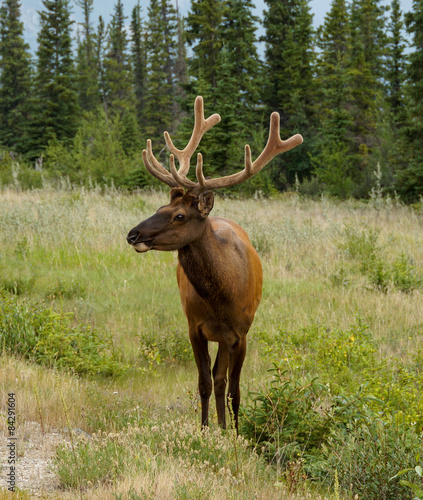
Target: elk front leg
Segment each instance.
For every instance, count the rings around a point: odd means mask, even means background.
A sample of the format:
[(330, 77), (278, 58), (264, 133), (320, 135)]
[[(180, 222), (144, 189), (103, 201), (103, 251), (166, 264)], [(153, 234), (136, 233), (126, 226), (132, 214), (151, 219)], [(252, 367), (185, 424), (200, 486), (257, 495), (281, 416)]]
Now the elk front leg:
[(199, 376), (198, 381), (199, 395), (200, 393), (202, 414), (201, 419), (202, 426), (208, 426), (209, 401), (212, 390), (211, 367), (211, 362), (208, 350), (208, 341), (202, 334), (201, 330), (190, 330), (190, 339), (194, 354)]
[(227, 347), (224, 343), (219, 343), (218, 351), (213, 369), (214, 388), (216, 403), (216, 408), (218, 420), (218, 424), (223, 428), (226, 429), (225, 408), (225, 398), (227, 378), (227, 374), (229, 362), (229, 352)]
[(231, 418), (233, 418), (236, 430), (238, 431), (238, 415), (240, 403), (240, 390), (239, 386), (240, 382), (240, 376), (242, 367), (246, 353), (246, 338), (244, 337), (235, 348), (229, 348), (229, 379), (228, 402), (229, 411), (231, 412)]

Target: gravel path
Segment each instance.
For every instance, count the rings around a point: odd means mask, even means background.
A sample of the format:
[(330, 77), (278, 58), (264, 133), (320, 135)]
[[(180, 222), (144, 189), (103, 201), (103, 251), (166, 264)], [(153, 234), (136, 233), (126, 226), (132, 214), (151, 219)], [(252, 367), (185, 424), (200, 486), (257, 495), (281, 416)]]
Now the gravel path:
[[(48, 498), (57, 488), (59, 483), (55, 474), (52, 470), (52, 457), (57, 445), (66, 441), (66, 437), (62, 433), (53, 430), (43, 433), (40, 424), (33, 422), (27, 422), (19, 427), (19, 432), (17, 436), (16, 486), (21, 490), (25, 490), (34, 498)], [(7, 473), (11, 470), (8, 464), (9, 450), (7, 446), (8, 441), (6, 436), (1, 434), (0, 459), (0, 487), (7, 489)]]

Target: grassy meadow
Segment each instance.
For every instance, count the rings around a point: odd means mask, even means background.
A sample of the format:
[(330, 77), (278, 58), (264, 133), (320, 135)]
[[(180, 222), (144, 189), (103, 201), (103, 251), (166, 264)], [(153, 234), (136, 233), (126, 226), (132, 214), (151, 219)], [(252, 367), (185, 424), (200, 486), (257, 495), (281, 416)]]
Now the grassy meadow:
[[(6, 413), (8, 391), (16, 393), (19, 423), (37, 421), (45, 429), (61, 429), (69, 442), (56, 450), (54, 465), (61, 488), (43, 494), (47, 498), (162, 499), (286, 499), (412, 499), (410, 488), (391, 478), (400, 470), (421, 465), (423, 350), (421, 343), (423, 332), (423, 217), (418, 208), (405, 207), (389, 199), (375, 198), (368, 203), (305, 199), (293, 193), (269, 199), (216, 199), (213, 214), (230, 218), (245, 228), (262, 259), (264, 274), (263, 298), (249, 335), (248, 351), (241, 378), (241, 436), (218, 429), (212, 401), (212, 423), (208, 432), (200, 431), (197, 377), (176, 281), (177, 253), (152, 252), (137, 254), (126, 242), (126, 232), (168, 201), (166, 192), (144, 192), (128, 195), (115, 190), (45, 189), (22, 192), (8, 188), (0, 191), (0, 350), (0, 413)], [(422, 484), (417, 470), (402, 476), (413, 484)]]

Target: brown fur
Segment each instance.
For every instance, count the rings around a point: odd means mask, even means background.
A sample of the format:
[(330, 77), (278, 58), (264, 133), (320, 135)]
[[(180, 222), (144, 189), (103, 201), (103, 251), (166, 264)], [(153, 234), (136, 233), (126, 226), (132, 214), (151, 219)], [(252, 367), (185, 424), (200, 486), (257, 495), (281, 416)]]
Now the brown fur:
[[(227, 381), (229, 381), (228, 395), (237, 428), (240, 397), (239, 384), (241, 371), (246, 352), (246, 337), (261, 299), (262, 287), (262, 269), (260, 260), (245, 231), (235, 223), (221, 217), (207, 217), (213, 206), (213, 196), (210, 192), (195, 196), (178, 189), (172, 189), (170, 205), (160, 208), (156, 214), (139, 225), (128, 234), (128, 241), (136, 248), (144, 241), (148, 249), (169, 250), (178, 250), (178, 260), (177, 277), (182, 305), (188, 320), (189, 334), (199, 374), (199, 389), (202, 406), (202, 425), (208, 425), (209, 400), (212, 390), (212, 379), (213, 375), (218, 421), (221, 426), (226, 427), (225, 408), (225, 396)], [(212, 371), (208, 347), (208, 341), (219, 342), (218, 354)], [(182, 214), (186, 219), (180, 222), (175, 218)]]

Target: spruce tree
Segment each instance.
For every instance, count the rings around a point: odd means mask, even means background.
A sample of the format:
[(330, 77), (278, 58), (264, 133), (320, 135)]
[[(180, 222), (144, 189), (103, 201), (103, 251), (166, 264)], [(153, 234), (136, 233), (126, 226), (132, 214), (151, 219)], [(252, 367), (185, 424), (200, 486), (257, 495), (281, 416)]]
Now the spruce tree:
[(220, 61), (219, 57), (222, 46), (222, 39), (220, 35), (220, 30), (225, 2), (222, 0), (193, 0), (191, 4), (191, 9), (187, 17), (186, 34), (188, 45), (192, 47), (192, 56), (189, 62), (189, 71), (191, 76), (197, 79), (201, 78), (215, 90), (217, 83), (217, 75), (219, 68)]
[(122, 0), (117, 0), (108, 31), (108, 39), (106, 52), (104, 60), (106, 107), (110, 112), (120, 115), (127, 110), (133, 108), (134, 104), (134, 99), (131, 68), (128, 53), (128, 42), (125, 27), (125, 19)]
[(176, 43), (174, 36), (176, 32), (176, 21), (175, 12), (169, 0), (150, 0), (146, 30), (147, 34), (147, 76), (145, 114), (145, 133), (157, 144), (163, 145), (163, 130), (171, 131), (174, 127), (174, 88), (172, 63), (175, 55)]
[(98, 76), (98, 80), (100, 96), (104, 109), (107, 113), (107, 84), (106, 79), (104, 62), (105, 50), (105, 45), (107, 34), (107, 29), (104, 21), (101, 15), (99, 19), (97, 30), (95, 38), (95, 45), (94, 49), (95, 53), (95, 65)]
[(21, 152), (26, 152), (29, 121), (29, 101), (31, 93), (31, 73), (29, 47), (24, 41), (23, 32), (23, 24), (20, 19), (20, 0), (5, 0), (2, 6), (1, 14), (0, 41), (0, 142), (4, 147)]
[(175, 94), (177, 105), (177, 111), (176, 109), (178, 123), (182, 120), (183, 114), (181, 107), (186, 98), (186, 90), (189, 82), (187, 58), (186, 45), (185, 24), (183, 19), (179, 12), (178, 3), (176, 0), (177, 33), (176, 56), (174, 65), (175, 87)]
[(264, 38), (265, 44), (264, 90), (263, 97), (267, 116), (274, 111), (278, 111), (281, 118), (281, 137), (288, 137), (296, 133), (301, 133), (306, 140), (302, 146), (274, 161), (272, 165), (273, 175), (276, 186), (281, 189), (294, 183), (296, 174), (301, 178), (309, 175), (311, 168), (309, 153), (313, 146), (312, 142), (314, 122), (314, 103), (313, 62), (314, 64), (312, 18), (309, 5), (307, 0), (265, 0), (268, 7), (264, 14), (264, 19), (263, 23), (266, 31)]
[(315, 168), (314, 172), (330, 194), (344, 198), (350, 196), (353, 190), (354, 182), (354, 170), (351, 158), (353, 147), (350, 137), (353, 126), (350, 110), (351, 97), (350, 92), (350, 73), (349, 69), (350, 55), (350, 18), (345, 0), (333, 0), (330, 10), (325, 16), (323, 25), (319, 29), (317, 39), (319, 51), (316, 68), (316, 74), (319, 96), (317, 107), (317, 114), (318, 118), (317, 127), (316, 152), (312, 159)]
[(354, 0), (351, 6), (351, 55), (349, 84), (351, 88), (351, 101), (350, 110), (354, 125), (351, 131), (353, 144), (355, 188), (353, 194), (358, 197), (365, 197), (371, 187), (373, 172), (376, 168), (379, 154), (379, 144), (377, 138), (377, 132), (379, 124), (382, 119), (381, 112), (384, 100), (382, 78), (384, 74), (384, 69), (387, 41), (385, 27), (384, 9), (380, 4), (380, 0)]
[(403, 113), (404, 103), (403, 95), (404, 91), (403, 87), (405, 74), (405, 57), (404, 53), (405, 47), (405, 41), (403, 33), (403, 28), (404, 22), (399, 0), (392, 0), (391, 6), (390, 21), (388, 25), (389, 34), (388, 39), (388, 47), (386, 65), (386, 79), (387, 81), (386, 90), (389, 107), (393, 120), (397, 123)]
[(89, 111), (96, 109), (100, 102), (100, 94), (98, 82), (98, 77), (95, 53), (95, 35), (91, 21), (91, 16), (93, 9), (93, 0), (77, 0), (77, 4), (83, 11), (84, 20), (82, 24), (82, 34), (78, 40), (77, 55), (77, 88), (79, 99), (79, 103), (82, 110)]
[(241, 122), (248, 128), (257, 124), (258, 117), (257, 115), (260, 98), (261, 64), (258, 57), (256, 45), (257, 41), (255, 32), (257, 27), (258, 18), (252, 14), (253, 6), (251, 0), (226, 0), (220, 29), (223, 46), (226, 52), (227, 64), (229, 65), (231, 76), (234, 80), (235, 95), (228, 95), (228, 99), (237, 102), (238, 106), (237, 113)]
[(404, 161), (406, 149), (401, 132), (406, 122), (407, 111), (404, 94), (405, 72), (405, 41), (403, 31), (404, 22), (399, 0), (392, 0), (388, 26), (387, 39), (386, 65), (384, 81), (385, 104), (383, 108), (383, 118), (377, 132), (383, 155), (382, 162), (383, 182), (385, 189), (391, 189), (396, 173)]
[(136, 104), (135, 104), (137, 120), (141, 129), (145, 127), (144, 112), (146, 95), (146, 58), (145, 39), (144, 37), (140, 2), (133, 9), (131, 17), (131, 58), (133, 73), (134, 88)]
[(404, 156), (403, 164), (396, 177), (395, 187), (406, 201), (417, 201), (423, 194), (423, 0), (414, 0), (412, 11), (406, 14), (405, 19), (407, 30), (412, 39), (411, 46), (412, 50), (409, 55), (406, 76), (407, 82), (405, 88), (406, 100), (408, 115), (402, 133), (404, 146), (402, 151)]
[(37, 71), (35, 81), (35, 114), (33, 118), (32, 137), (32, 155), (39, 155), (51, 139), (66, 142), (75, 135), (78, 125), (79, 116), (78, 97), (75, 88), (75, 71), (72, 52), (72, 46), (71, 29), (73, 22), (70, 18), (69, 0), (43, 0), (44, 9), (40, 13), (40, 23), (41, 27), (38, 37), (37, 64)]

